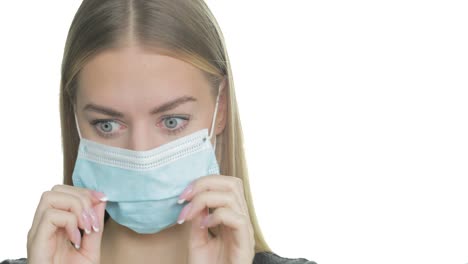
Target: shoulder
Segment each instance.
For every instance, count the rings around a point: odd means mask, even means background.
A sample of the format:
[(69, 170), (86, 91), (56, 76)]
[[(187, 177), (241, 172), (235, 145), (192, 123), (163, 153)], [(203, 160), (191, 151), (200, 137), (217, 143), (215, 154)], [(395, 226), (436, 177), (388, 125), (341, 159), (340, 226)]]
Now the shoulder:
[(255, 255), (254, 259), (253, 264), (317, 264), (316, 262), (310, 261), (304, 258), (289, 258), (281, 257), (276, 254), (273, 252), (257, 252)]
[(21, 258), (19, 259), (8, 259), (1, 262), (0, 263), (1, 264), (25, 264), (27, 263), (27, 259), (25, 258)]

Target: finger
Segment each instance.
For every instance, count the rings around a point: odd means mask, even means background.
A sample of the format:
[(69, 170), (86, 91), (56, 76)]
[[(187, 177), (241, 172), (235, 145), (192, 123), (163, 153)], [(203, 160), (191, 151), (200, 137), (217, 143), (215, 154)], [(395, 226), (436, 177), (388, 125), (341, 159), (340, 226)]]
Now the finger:
[[(57, 230), (63, 228), (65, 229), (68, 238), (75, 246), (75, 248), (79, 249), (81, 245), (81, 235), (78, 229), (78, 224), (77, 217), (72, 213), (61, 210), (50, 208), (44, 213), (40, 221), (39, 226), (35, 239), (35, 245), (41, 245), (38, 247), (47, 247), (50, 243), (50, 239), (54, 237), (54, 235), (57, 240), (56, 234)], [(51, 250), (48, 248), (43, 248), (44, 252)]]
[(210, 175), (199, 178), (190, 184), (182, 193), (179, 197), (178, 203), (181, 204), (186, 201), (190, 201), (196, 194), (206, 191), (231, 191), (236, 193), (240, 198), (244, 198), (243, 182), (240, 178), (232, 176), (216, 175)]
[(36, 211), (35, 215), (31, 229), (31, 235), (34, 235), (37, 231), (38, 226), (42, 218), (44, 213), (49, 209), (56, 209), (70, 212), (74, 214), (78, 220), (78, 226), (82, 229), (87, 233), (91, 230), (91, 226), (90, 221), (91, 217), (89, 216), (92, 205), (90, 201), (86, 199), (80, 197), (73, 194), (69, 194), (60, 192), (52, 191), (48, 191), (43, 193), (40, 202)]
[(91, 206), (86, 207), (88, 212), (87, 219), (90, 223), (92, 228), (95, 232), (98, 232), (100, 227), (99, 222), (96, 211), (92, 209), (93, 205), (108, 201), (107, 196), (103, 193), (88, 189), (73, 186), (65, 185), (56, 185), (51, 189), (55, 191), (67, 193), (78, 196), (85, 202), (89, 200), (92, 202)]
[(101, 202), (107, 201), (107, 198), (104, 193), (103, 193), (88, 189), (74, 186), (66, 185), (55, 185), (52, 189), (52, 191), (56, 191), (73, 194), (77, 195), (84, 198), (85, 199), (90, 199), (92, 203), (93, 204), (97, 204)]
[(218, 208), (211, 214), (210, 214), (203, 219), (201, 224), (201, 228), (210, 228), (219, 225), (223, 225), (229, 227), (233, 234), (234, 240), (237, 246), (241, 247), (243, 245), (253, 245), (254, 241), (253, 234), (249, 231), (252, 230), (248, 227), (251, 225), (250, 220), (246, 215), (238, 213), (230, 209), (226, 208)]
[(100, 259), (100, 252), (102, 236), (104, 229), (104, 218), (105, 214), (106, 202), (95, 204), (93, 209), (97, 212), (97, 217), (100, 228), (99, 227), (98, 232), (94, 232), (91, 234), (83, 237), (82, 242), (82, 253), (90, 259)]
[(236, 197), (230, 192), (210, 191), (200, 193), (193, 198), (191, 202), (184, 206), (179, 216), (178, 221), (185, 221), (192, 220), (193, 217), (197, 215), (206, 208), (211, 208), (226, 207), (236, 211), (241, 212), (241, 207), (240, 207)]
[(189, 244), (192, 249), (204, 246), (205, 245), (209, 242), (209, 238), (208, 229), (202, 229), (200, 228), (202, 220), (207, 216), (209, 212), (209, 208), (207, 208), (203, 210), (202, 211), (199, 215), (195, 216), (191, 222), (190, 235)]

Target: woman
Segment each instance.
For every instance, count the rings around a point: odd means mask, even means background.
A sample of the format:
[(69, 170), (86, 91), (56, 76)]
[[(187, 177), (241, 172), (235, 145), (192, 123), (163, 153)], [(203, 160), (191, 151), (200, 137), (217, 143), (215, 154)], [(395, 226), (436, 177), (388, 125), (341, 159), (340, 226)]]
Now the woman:
[[(209, 9), (202, 0), (84, 0), (76, 13), (68, 35), (63, 59), (60, 98), (64, 159), (64, 184), (55, 186), (42, 195), (29, 231), (27, 245), (28, 263), (204, 263), (314, 263), (305, 259), (282, 258), (271, 251), (263, 237), (256, 219), (251, 197), (244, 154), (241, 127), (230, 66), (221, 31)], [(26, 259), (8, 260), (2, 263), (26, 263)], [(203, 138), (197, 147), (187, 144)]]

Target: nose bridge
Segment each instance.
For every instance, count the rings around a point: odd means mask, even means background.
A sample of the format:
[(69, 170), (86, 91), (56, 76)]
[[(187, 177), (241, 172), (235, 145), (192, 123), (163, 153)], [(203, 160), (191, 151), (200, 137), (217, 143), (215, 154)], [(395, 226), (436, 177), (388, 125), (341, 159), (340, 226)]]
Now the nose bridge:
[(129, 135), (128, 140), (127, 148), (132, 150), (139, 151), (143, 151), (151, 149), (159, 145), (157, 137), (149, 124), (143, 120), (139, 120), (134, 122), (131, 127)]

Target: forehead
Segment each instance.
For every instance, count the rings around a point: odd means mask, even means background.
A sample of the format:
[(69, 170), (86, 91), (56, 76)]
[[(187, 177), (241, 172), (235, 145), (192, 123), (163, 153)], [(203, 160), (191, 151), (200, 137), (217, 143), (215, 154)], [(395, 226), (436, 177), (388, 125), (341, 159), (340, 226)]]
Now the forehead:
[(161, 103), (176, 97), (186, 95), (191, 95), (198, 98), (209, 93), (209, 84), (207, 80), (200, 70), (192, 65), (186, 62), (173, 57), (150, 52), (134, 48), (127, 48), (123, 49), (108, 50), (101, 52), (88, 61), (81, 70), (79, 79), (78, 100), (98, 103), (125, 104), (133, 103), (143, 105), (147, 102), (153, 107), (159, 102)]

